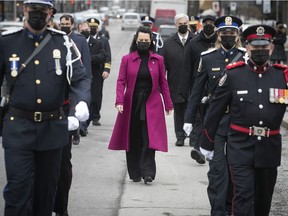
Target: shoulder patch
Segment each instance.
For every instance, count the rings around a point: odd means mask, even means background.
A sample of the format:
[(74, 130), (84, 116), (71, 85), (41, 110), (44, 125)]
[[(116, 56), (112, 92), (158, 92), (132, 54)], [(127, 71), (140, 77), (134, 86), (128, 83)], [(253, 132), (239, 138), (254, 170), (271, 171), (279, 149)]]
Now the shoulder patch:
[(273, 64), (273, 68), (274, 67), (281, 69), (288, 69), (288, 66), (287, 65), (279, 64)]
[(207, 54), (211, 53), (217, 50), (216, 48), (211, 48), (203, 52), (201, 52), (201, 56), (203, 56)]
[(62, 35), (66, 35), (66, 33), (60, 30), (59, 30), (52, 28), (48, 28), (46, 29), (55, 34), (57, 33)]
[(226, 66), (226, 69), (230, 70), (231, 69), (243, 66), (245, 65), (245, 62), (243, 61), (239, 61), (237, 62), (231, 63)]
[(18, 27), (20, 28), (13, 30), (9, 30), (2, 32), (2, 36), (10, 35), (21, 31), (24, 29), (22, 27)]
[(242, 52), (246, 52), (247, 51), (246, 48), (242, 47), (238, 47), (237, 49)]

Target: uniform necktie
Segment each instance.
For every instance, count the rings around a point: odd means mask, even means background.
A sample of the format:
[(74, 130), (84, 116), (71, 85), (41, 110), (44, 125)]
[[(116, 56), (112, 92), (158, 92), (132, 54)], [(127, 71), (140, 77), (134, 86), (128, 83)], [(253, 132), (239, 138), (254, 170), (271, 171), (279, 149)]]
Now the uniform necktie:
[(186, 40), (183, 36), (182, 41), (182, 45), (184, 46), (186, 42)]

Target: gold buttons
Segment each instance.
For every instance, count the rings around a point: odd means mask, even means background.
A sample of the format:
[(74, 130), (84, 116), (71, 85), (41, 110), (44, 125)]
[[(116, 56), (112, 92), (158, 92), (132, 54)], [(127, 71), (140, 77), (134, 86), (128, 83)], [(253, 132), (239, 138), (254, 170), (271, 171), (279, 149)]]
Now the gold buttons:
[(37, 103), (40, 104), (42, 103), (42, 100), (41, 99), (37, 99)]
[(35, 60), (34, 63), (35, 65), (39, 65), (40, 61), (39, 63), (39, 60)]
[(226, 62), (230, 61), (226, 58), (225, 61)]
[(38, 47), (39, 45), (39, 43), (37, 42), (35, 42), (35, 47)]
[(13, 121), (14, 119), (13, 115), (12, 117), (11, 115), (10, 120)]
[(35, 82), (37, 82), (35, 83), (39, 85), (41, 82), (38, 78)]

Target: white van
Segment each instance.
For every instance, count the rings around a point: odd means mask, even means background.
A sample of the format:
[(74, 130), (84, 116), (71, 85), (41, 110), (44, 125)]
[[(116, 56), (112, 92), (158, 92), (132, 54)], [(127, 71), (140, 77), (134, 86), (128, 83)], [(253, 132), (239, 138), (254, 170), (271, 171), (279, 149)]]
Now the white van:
[(139, 13), (130, 12), (128, 13), (124, 13), (122, 19), (121, 29), (123, 30), (128, 29), (133, 29), (133, 30), (138, 28), (141, 24), (141, 19)]

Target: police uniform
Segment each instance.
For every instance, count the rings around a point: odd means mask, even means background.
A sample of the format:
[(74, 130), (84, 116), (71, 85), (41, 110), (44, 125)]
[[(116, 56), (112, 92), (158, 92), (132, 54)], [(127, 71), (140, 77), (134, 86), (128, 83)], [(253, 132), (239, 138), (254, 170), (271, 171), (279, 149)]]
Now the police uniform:
[[(71, 68), (67, 72), (66, 57), (76, 60), (75, 51), (78, 50), (72, 48), (68, 37), (61, 32), (53, 29), (46, 30), (40, 35), (33, 35), (27, 28), (14, 32), (5, 32), (0, 40), (0, 71), (1, 81), (4, 75), (9, 87), (15, 78), (16, 79), (13, 90), (11, 93), (7, 111), (4, 117), (3, 126), (3, 145), (5, 156), (5, 165), (7, 176), (7, 184), (4, 190), (5, 208), (5, 216), (14, 215), (18, 215), (25, 216), (32, 215), (31, 211), (36, 215), (51, 215), (52, 211), (58, 176), (61, 156), (61, 149), (68, 141), (68, 129), (67, 118), (63, 115), (62, 108), (66, 90), (71, 82), (70, 91), (71, 100), (74, 105), (81, 101), (90, 102), (90, 81), (85, 72), (83, 66), (79, 60), (74, 62)], [(22, 73), (18, 74), (21, 64), (23, 64), (48, 33), (52, 36), (46, 45), (26, 66)], [(32, 2), (36, 4), (53, 5), (47, 1), (37, 1), (29, 0), (28, 3)], [(32, 210), (28, 207), (32, 196), (34, 207)], [(67, 47), (62, 44), (66, 43)]]
[(195, 16), (191, 16), (188, 24), (189, 24), (190, 29), (192, 32), (193, 33), (197, 34), (200, 32), (197, 32), (201, 29), (200, 18), (201, 17)]
[[(228, 163), (230, 167), (234, 189), (234, 216), (247, 215), (264, 216), (268, 216), (270, 209), (274, 186), (276, 181), (277, 173), (277, 166), (280, 166), (281, 154), (281, 142), (280, 127), (288, 102), (288, 92), (287, 88), (288, 76), (288, 67), (281, 65), (275, 65), (271, 66), (267, 62), (261, 66), (257, 65), (250, 60), (246, 63), (240, 62), (227, 66), (227, 71), (220, 81), (207, 114), (204, 124), (204, 133), (201, 148), (212, 151), (214, 147), (213, 143), (218, 124), (222, 117), (227, 106), (230, 106), (230, 126), (227, 144)], [(256, 25), (248, 28), (242, 33), (248, 43), (256, 47), (258, 45), (269, 45), (276, 31), (272, 27), (263, 25)]]
[[(219, 81), (226, 66), (230, 63), (238, 60), (242, 60), (246, 50), (242, 48), (233, 48), (229, 50), (226, 50), (221, 47), (217, 49), (215, 48), (209, 50), (201, 53), (201, 57), (197, 74), (190, 98), (189, 98), (187, 110), (185, 116), (185, 123), (190, 123), (194, 124), (198, 107), (201, 102), (203, 90), (206, 89), (208, 96), (212, 95)], [(217, 132), (215, 138), (215, 156), (209, 163), (210, 168), (208, 172), (209, 185), (207, 190), (209, 199), (211, 204), (211, 216), (222, 215), (226, 215), (226, 211), (231, 212), (232, 193), (232, 187), (228, 188), (229, 180), (226, 159), (224, 152), (228, 129), (229, 129), (229, 108), (227, 108), (225, 114), (217, 127)], [(232, 29), (238, 29), (242, 24), (241, 20), (232, 16), (224, 16), (215, 20), (214, 25), (220, 30), (230, 31)], [(195, 157), (203, 157), (199, 151), (195, 151)], [(227, 189), (231, 196), (231, 197), (227, 196)]]
[[(155, 47), (155, 52), (159, 53), (161, 48), (162, 48), (164, 44), (160, 34), (156, 32), (152, 31), (153, 42)], [(155, 20), (155, 19), (149, 16), (142, 16), (141, 18), (141, 22), (143, 26), (147, 26), (151, 28)]]
[[(93, 125), (100, 125), (99, 121), (101, 117), (100, 111), (102, 106), (103, 91), (104, 79), (102, 78), (102, 74), (101, 72), (101, 76), (93, 77), (93, 81), (92, 88), (98, 89), (95, 91), (95, 97), (93, 97), (91, 103), (94, 103), (95, 105), (91, 114), (92, 122)], [(99, 36), (98, 33), (96, 35), (92, 35), (94, 39), (100, 40), (104, 48), (106, 55), (106, 60), (104, 64), (102, 64), (102, 72), (106, 72), (110, 73), (111, 67), (111, 58), (112, 60), (110, 45), (108, 39), (104, 37)], [(87, 19), (87, 21), (91, 29), (92, 28), (98, 28), (100, 22), (98, 19), (94, 18), (91, 18)]]

